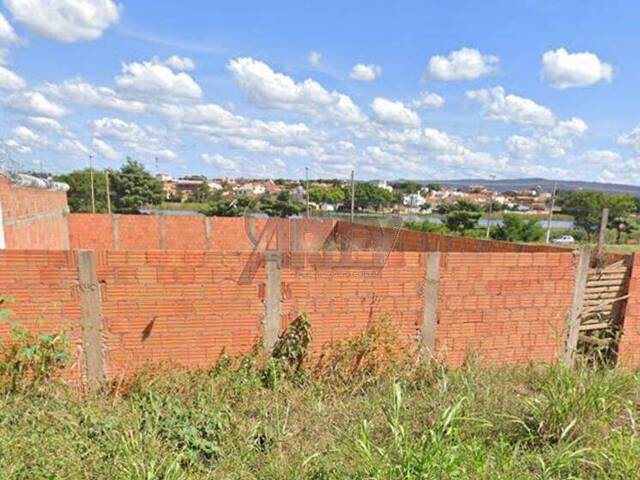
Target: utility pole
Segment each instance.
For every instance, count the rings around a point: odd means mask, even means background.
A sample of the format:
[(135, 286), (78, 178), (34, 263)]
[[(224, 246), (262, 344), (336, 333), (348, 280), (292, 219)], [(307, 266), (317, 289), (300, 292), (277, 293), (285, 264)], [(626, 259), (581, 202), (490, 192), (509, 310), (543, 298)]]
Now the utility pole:
[(90, 154), (89, 157), (90, 180), (91, 191), (92, 213), (94, 214), (96, 213), (95, 200), (94, 177), (93, 172), (93, 168), (92, 164), (93, 156), (94, 155)]
[(597, 252), (596, 256), (598, 265), (599, 268), (603, 264), (604, 258), (604, 252), (606, 241), (607, 228), (609, 213), (609, 208), (603, 208), (597, 246)]
[(309, 218), (310, 216), (309, 194), (309, 171), (308, 167), (305, 167), (306, 188), (306, 217)]
[(108, 214), (111, 215), (112, 213), (111, 205), (110, 192), (109, 170), (107, 169), (105, 172), (106, 188), (107, 204)]
[(548, 218), (546, 234), (546, 244), (550, 243), (551, 227), (553, 216), (553, 211), (555, 207), (556, 196), (557, 190), (557, 181), (555, 181), (553, 191), (550, 208)]
[(160, 172), (159, 171), (159, 161), (157, 156), (156, 155), (155, 160), (156, 173), (158, 176)]
[[(493, 193), (492, 193), (489, 200), (489, 209), (487, 221), (486, 238), (489, 239), (490, 237), (492, 219), (493, 205)], [(492, 180), (495, 180), (495, 175), (491, 175)]]
[(350, 220), (352, 224), (354, 222), (354, 218), (355, 196), (355, 172), (353, 169), (351, 172), (351, 211)]

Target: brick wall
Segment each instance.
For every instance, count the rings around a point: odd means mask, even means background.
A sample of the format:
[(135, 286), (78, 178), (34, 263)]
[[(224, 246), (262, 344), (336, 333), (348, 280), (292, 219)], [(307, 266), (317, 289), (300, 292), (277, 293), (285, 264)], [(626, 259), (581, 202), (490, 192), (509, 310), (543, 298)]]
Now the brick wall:
[(279, 248), (288, 252), (294, 245), (294, 235), (296, 235), (295, 248), (302, 251), (318, 251), (333, 234), (335, 221), (297, 219), (293, 220), (260, 218), (248, 219), (240, 217), (164, 216), (136, 215), (70, 214), (69, 225), (70, 242), (71, 248), (103, 250), (147, 250), (151, 249), (176, 250), (252, 251), (257, 240), (267, 225), (277, 225), (278, 233), (273, 236), (268, 246), (275, 248), (278, 243), (275, 235), (281, 235)]
[(635, 368), (640, 367), (640, 255), (634, 253), (628, 293), (629, 297), (626, 303), (625, 314), (623, 324), (623, 332), (619, 343), (618, 352), (618, 359), (621, 364)]
[[(0, 254), (0, 294), (10, 295), (16, 302), (7, 306), (13, 313), (9, 318), (9, 322), (17, 321), (22, 326), (33, 332), (57, 333), (63, 330), (71, 340), (74, 357), (73, 364), (67, 373), (69, 377), (79, 380), (80, 319), (81, 315), (78, 291), (78, 273), (75, 253), (67, 251), (9, 250), (2, 250)], [(0, 341), (6, 341), (10, 335), (10, 323), (6, 321), (0, 323)]]
[(114, 377), (134, 371), (145, 363), (166, 360), (192, 367), (211, 365), (223, 351), (233, 355), (248, 352), (258, 342), (263, 311), (260, 294), (265, 271), (260, 265), (251, 281), (241, 285), (239, 279), (243, 268), (250, 256), (246, 253), (141, 251), (137, 252), (103, 252), (98, 254), (97, 279), (102, 285), (102, 304), (107, 355), (106, 362), (108, 376)]
[(5, 249), (65, 249), (68, 245), (68, 234), (67, 217), (68, 213), (66, 192), (24, 187), (18, 187), (12, 184), (9, 178), (0, 176), (0, 209), (2, 213), (2, 223), (4, 230)]
[(460, 365), (466, 355), (477, 353), (486, 362), (496, 364), (511, 364), (524, 363), (531, 360), (552, 361), (558, 358), (564, 345), (566, 316), (571, 307), (576, 261), (572, 252), (562, 253), (448, 253), (443, 255), (441, 261), (441, 280), (436, 333), (436, 349), (450, 365)]
[[(129, 374), (147, 362), (169, 360), (191, 367), (210, 365), (224, 351), (230, 354), (247, 353), (260, 339), (264, 315), (265, 275), (263, 258), (247, 252), (178, 251), (103, 251), (96, 254), (97, 281), (100, 285), (106, 374), (111, 378)], [(557, 360), (564, 344), (566, 315), (571, 305), (575, 266), (573, 253), (449, 253), (440, 256), (435, 353), (449, 364), (459, 366), (467, 355), (477, 354), (485, 363), (507, 364)], [(388, 256), (370, 252), (326, 252), (320, 253), (284, 254), (280, 282), (282, 297), (282, 329), (302, 312), (309, 312), (314, 330), (314, 350), (319, 351), (326, 343), (360, 333), (370, 321), (387, 318), (396, 325), (405, 341), (417, 341), (423, 320), (426, 259), (429, 254), (418, 252), (392, 252)], [(78, 349), (81, 315), (79, 303), (77, 252), (7, 250), (0, 252), (0, 293), (16, 296), (15, 318), (34, 331), (54, 331), (64, 327)], [(637, 353), (640, 337), (635, 301), (629, 303), (628, 331), (620, 348), (623, 360)], [(1, 325), (0, 336), (8, 336), (7, 325)], [(635, 276), (631, 290), (639, 288)]]

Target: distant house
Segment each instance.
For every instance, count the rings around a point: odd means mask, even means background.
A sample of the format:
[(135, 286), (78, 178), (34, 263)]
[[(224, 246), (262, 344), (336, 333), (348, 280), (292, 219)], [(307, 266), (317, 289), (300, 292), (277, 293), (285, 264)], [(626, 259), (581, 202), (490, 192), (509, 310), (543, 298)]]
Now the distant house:
[(300, 185), (298, 185), (290, 191), (291, 200), (295, 202), (299, 202), (301, 203), (305, 201), (306, 199), (306, 190)]
[(376, 184), (377, 187), (380, 188), (384, 189), (390, 192), (394, 191), (393, 190), (393, 187), (389, 185), (388, 184), (386, 180), (378, 180)]
[(418, 209), (423, 206), (427, 203), (425, 199), (418, 193), (413, 193), (403, 196), (403, 203), (405, 207), (412, 209)]
[(244, 196), (255, 196), (265, 194), (266, 190), (265, 186), (259, 183), (249, 182), (236, 187), (234, 189), (237, 195)]
[(156, 178), (162, 182), (162, 186), (164, 198), (167, 199), (176, 195), (176, 187), (173, 179), (170, 175), (164, 174), (156, 174)]
[(265, 190), (268, 193), (277, 193), (281, 192), (281, 188), (272, 180), (270, 179), (266, 181), (263, 183)]

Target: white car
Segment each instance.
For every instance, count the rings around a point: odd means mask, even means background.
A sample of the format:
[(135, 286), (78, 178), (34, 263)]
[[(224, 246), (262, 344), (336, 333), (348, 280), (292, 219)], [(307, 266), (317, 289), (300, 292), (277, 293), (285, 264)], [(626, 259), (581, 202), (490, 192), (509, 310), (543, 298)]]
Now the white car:
[(569, 235), (563, 235), (563, 236), (556, 238), (552, 239), (552, 243), (557, 244), (563, 244), (563, 245), (576, 243), (575, 242), (575, 240), (573, 236)]

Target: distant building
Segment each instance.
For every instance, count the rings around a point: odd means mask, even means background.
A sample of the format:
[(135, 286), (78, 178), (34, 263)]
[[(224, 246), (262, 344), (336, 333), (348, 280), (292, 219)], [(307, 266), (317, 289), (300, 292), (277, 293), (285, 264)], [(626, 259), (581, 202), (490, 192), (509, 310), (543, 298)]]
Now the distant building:
[(386, 180), (378, 180), (376, 186), (379, 188), (381, 188), (391, 192), (393, 191), (393, 187), (389, 185), (388, 184)]
[(425, 199), (421, 196), (422, 195), (415, 193), (414, 193), (403, 196), (403, 203), (407, 208), (414, 209), (418, 209), (423, 206), (427, 203)]
[(176, 189), (175, 184), (173, 179), (170, 175), (164, 174), (156, 174), (156, 178), (162, 182), (162, 186), (164, 198), (167, 199), (176, 195)]
[(291, 190), (290, 195), (292, 201), (301, 203), (305, 201), (306, 199), (306, 190), (300, 185), (297, 186)]
[(244, 196), (255, 196), (265, 194), (266, 190), (265, 186), (259, 183), (249, 182), (236, 187), (235, 186), (235, 191), (237, 195)]

